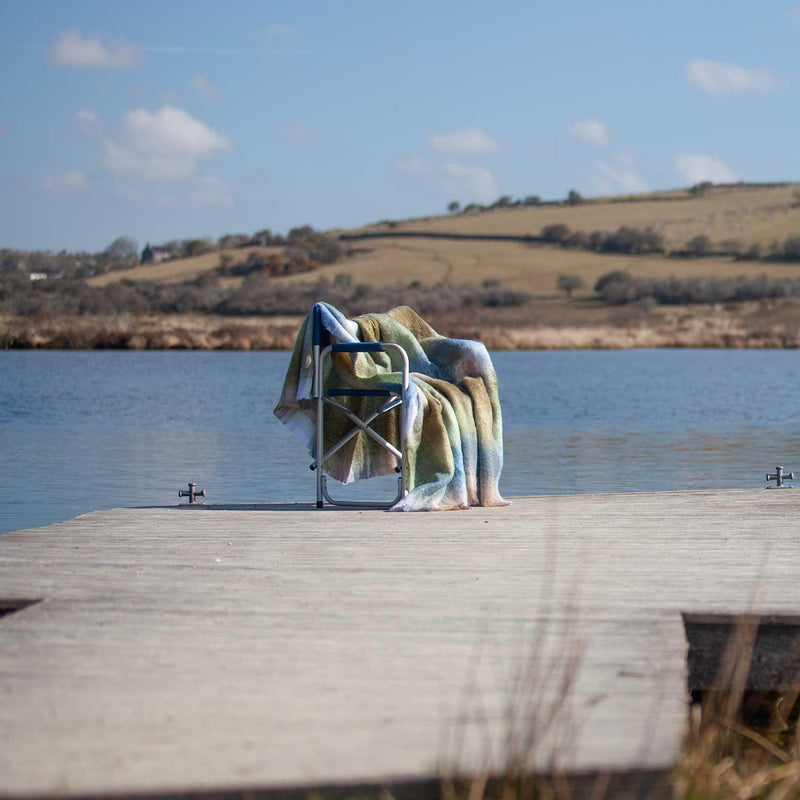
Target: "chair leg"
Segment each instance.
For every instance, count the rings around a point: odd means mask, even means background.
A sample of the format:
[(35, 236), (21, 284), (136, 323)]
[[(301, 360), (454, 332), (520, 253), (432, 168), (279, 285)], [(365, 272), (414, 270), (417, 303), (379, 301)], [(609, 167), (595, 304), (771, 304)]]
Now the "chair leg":
[(323, 483), (324, 455), (324, 434), (323, 430), (324, 418), (324, 405), (319, 346), (314, 346), (314, 370), (315, 380), (313, 393), (316, 397), (316, 450), (315, 454), (316, 478), (316, 506), (319, 510), (324, 506)]
[[(314, 467), (316, 472), (317, 488), (316, 507), (321, 510), (326, 502), (332, 505), (367, 508), (371, 507), (390, 508), (407, 495), (406, 482), (405, 412), (406, 394), (409, 384), (409, 362), (407, 354), (400, 345), (392, 343), (363, 343), (339, 345), (327, 345), (323, 350), (315, 339), (313, 347), (314, 373), (312, 395), (316, 402), (316, 447)], [(326, 403), (339, 410), (352, 420), (356, 428), (331, 447), (327, 455), (332, 455), (358, 432), (362, 431), (379, 445), (389, 451), (397, 458), (398, 490), (396, 498), (389, 502), (365, 502), (337, 500), (328, 494), (324, 473), (325, 454), (324, 447), (324, 407)], [(346, 407), (327, 397), (322, 378), (322, 368), (325, 357), (333, 352), (368, 352), (391, 349), (399, 352), (403, 363), (403, 377), (399, 394), (395, 399), (388, 400), (378, 411), (364, 419), (359, 418)], [(380, 414), (389, 412), (394, 409), (399, 413), (399, 447), (395, 447), (369, 426)], [(363, 396), (383, 395), (389, 392), (364, 391)], [(342, 394), (357, 394), (349, 391)]]

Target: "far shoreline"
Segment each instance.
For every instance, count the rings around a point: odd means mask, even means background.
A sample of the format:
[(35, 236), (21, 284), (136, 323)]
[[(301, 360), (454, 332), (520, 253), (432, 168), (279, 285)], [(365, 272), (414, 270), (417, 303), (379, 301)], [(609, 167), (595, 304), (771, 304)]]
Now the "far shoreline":
[[(521, 324), (518, 318), (504, 325), (501, 313), (495, 324), (491, 314), (477, 314), (473, 324), (466, 324), (464, 317), (431, 319), (431, 323), (444, 336), (480, 340), (492, 351), (620, 350), (665, 348), (720, 349), (795, 349), (800, 347), (800, 326), (786, 321), (777, 321), (743, 308), (732, 310), (681, 307), (672, 311), (646, 314), (637, 318), (601, 323), (571, 319), (568, 324)], [(137, 315), (61, 317), (48, 318), (0, 317), (0, 350), (116, 350), (291, 351), (302, 317), (246, 318), (175, 314), (171, 315)]]

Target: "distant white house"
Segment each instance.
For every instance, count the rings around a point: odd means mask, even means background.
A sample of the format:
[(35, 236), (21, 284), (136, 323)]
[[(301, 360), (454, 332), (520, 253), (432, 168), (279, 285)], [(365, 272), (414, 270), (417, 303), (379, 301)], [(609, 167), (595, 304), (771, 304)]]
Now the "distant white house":
[(30, 281), (34, 281), (45, 280), (49, 277), (47, 273), (41, 272), (30, 272), (29, 277)]
[(169, 259), (171, 255), (170, 251), (158, 247), (154, 247), (147, 243), (141, 254), (140, 264), (153, 263), (159, 263)]

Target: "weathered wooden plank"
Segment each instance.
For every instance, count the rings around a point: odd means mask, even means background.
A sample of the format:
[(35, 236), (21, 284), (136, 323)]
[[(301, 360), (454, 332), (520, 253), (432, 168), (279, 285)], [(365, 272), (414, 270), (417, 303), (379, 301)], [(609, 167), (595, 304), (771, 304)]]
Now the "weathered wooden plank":
[[(583, 772), (601, 769), (656, 771), (672, 765), (686, 718), (686, 644), (680, 612), (800, 614), (798, 493), (786, 490), (522, 498), (509, 508), (435, 514), (393, 514), (365, 511), (311, 511), (307, 507), (126, 509), (91, 514), (66, 523), (0, 536), (0, 599), (42, 599), (41, 603), (0, 618), (0, 794), (18, 795), (292, 786), (433, 776), (443, 769), (497, 767), (517, 755), (536, 767)], [(565, 675), (573, 675), (566, 698), (561, 697)], [(546, 724), (554, 707), (558, 724)]]

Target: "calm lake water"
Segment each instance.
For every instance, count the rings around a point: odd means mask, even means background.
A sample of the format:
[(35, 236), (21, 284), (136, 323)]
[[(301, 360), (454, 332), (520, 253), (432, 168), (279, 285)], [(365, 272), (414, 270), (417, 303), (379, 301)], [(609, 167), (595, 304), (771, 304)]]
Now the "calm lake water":
[[(303, 446), (272, 416), (288, 361), (288, 353), (146, 352), (11, 352), (0, 352), (0, 532), (42, 525), (101, 508), (177, 503), (177, 490), (192, 481), (207, 489), (207, 502), (313, 501), (314, 481)], [(796, 415), (800, 354), (794, 351), (642, 350), (619, 352), (520, 352), (492, 354), (499, 377), (505, 428), (505, 465), (501, 487), (507, 497), (536, 494), (754, 487), (765, 486), (764, 473), (778, 464), (800, 471), (800, 427)], [(359, 491), (373, 491), (370, 480)]]

